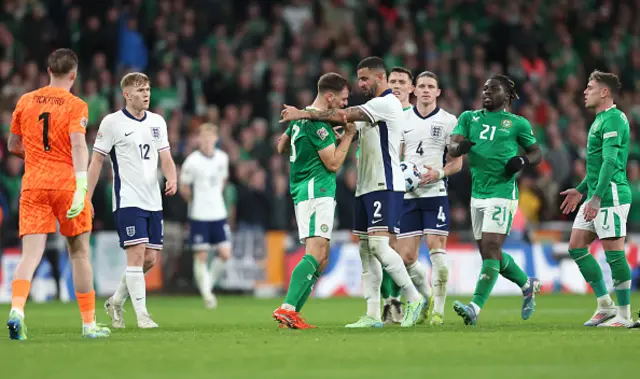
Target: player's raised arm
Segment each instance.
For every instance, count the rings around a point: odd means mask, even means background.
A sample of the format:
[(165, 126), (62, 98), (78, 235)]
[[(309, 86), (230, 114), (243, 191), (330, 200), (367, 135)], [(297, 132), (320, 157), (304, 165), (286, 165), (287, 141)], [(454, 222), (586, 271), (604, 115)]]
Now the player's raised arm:
[(287, 122), (299, 119), (308, 119), (336, 123), (343, 123), (346, 116), (347, 122), (354, 122), (359, 121), (374, 122), (364, 109), (359, 106), (355, 106), (342, 109), (314, 110), (300, 110), (292, 106), (284, 105), (285, 109), (281, 112), (281, 118), (280, 122)]
[[(342, 166), (348, 153), (351, 142), (356, 133), (355, 125), (351, 123), (346, 123), (344, 130), (344, 135), (341, 139), (337, 148), (333, 142), (327, 146), (318, 151), (320, 157), (323, 163), (328, 170), (336, 173)], [(314, 136), (320, 138), (320, 134), (325, 135), (331, 132), (326, 128), (319, 129)]]
[(88, 189), (88, 166), (89, 156), (88, 147), (86, 141), (86, 128), (88, 121), (88, 106), (84, 101), (80, 101), (74, 108), (69, 127), (69, 136), (71, 143), (73, 164), (76, 177), (76, 187), (70, 209), (67, 212), (67, 218), (71, 219), (79, 215), (84, 208), (85, 204), (85, 199)]

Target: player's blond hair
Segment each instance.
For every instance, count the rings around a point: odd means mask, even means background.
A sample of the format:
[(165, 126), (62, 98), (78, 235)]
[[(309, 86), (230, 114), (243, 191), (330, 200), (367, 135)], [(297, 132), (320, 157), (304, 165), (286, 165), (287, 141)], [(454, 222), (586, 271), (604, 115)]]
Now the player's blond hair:
[(200, 133), (209, 132), (214, 133), (212, 134), (218, 135), (218, 126), (212, 123), (204, 123), (200, 125), (199, 129)]
[(150, 83), (150, 79), (146, 74), (138, 72), (133, 72), (125, 75), (122, 79), (120, 85), (122, 89), (132, 86), (137, 87), (145, 85)]

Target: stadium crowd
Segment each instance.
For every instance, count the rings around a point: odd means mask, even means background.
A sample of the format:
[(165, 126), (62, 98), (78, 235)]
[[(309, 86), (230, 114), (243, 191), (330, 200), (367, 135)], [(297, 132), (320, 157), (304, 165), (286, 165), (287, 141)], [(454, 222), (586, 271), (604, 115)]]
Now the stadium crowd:
[[(2, 245), (17, 244), (17, 216), (23, 161), (7, 153), (6, 144), (13, 109), (19, 95), (47, 84), (46, 55), (56, 47), (71, 47), (80, 57), (80, 76), (73, 91), (89, 104), (88, 140), (91, 148), (102, 116), (124, 107), (118, 80), (128, 71), (143, 71), (152, 78), (151, 110), (166, 116), (172, 152), (178, 165), (197, 145), (196, 127), (205, 120), (220, 125), (220, 147), (231, 156), (231, 179), (225, 195), (234, 229), (293, 229), (293, 207), (288, 192), (288, 159), (275, 153), (275, 141), (285, 127), (278, 122), (283, 103), (304, 107), (313, 101), (316, 79), (323, 73), (333, 71), (355, 80), (355, 66), (362, 57), (373, 55), (383, 57), (388, 67), (405, 66), (416, 74), (426, 69), (438, 73), (443, 92), (438, 105), (457, 116), (464, 110), (481, 108), (478, 91), (490, 73), (506, 73), (515, 79), (520, 97), (512, 110), (530, 120), (544, 152), (544, 161), (537, 169), (520, 173), (521, 212), (530, 223), (564, 219), (559, 211), (558, 192), (579, 183), (585, 175), (586, 132), (594, 116), (585, 112), (582, 95), (588, 74), (595, 68), (619, 74), (623, 89), (617, 105), (628, 114), (631, 127), (632, 149), (628, 171), (635, 197), (628, 220), (631, 228), (640, 226), (640, 145), (636, 144), (640, 106), (640, 1), (604, 0), (272, 0), (267, 2), (244, 0), (126, 0), (103, 1), (79, 0), (3, 0), (0, 17), (0, 216)], [(339, 174), (337, 201), (338, 230), (351, 228), (353, 190), (356, 182), (355, 147), (348, 162)], [(449, 180), (454, 230), (468, 227), (470, 181), (467, 169)], [(111, 211), (111, 171), (107, 169), (93, 199), (96, 230), (114, 229)], [(179, 196), (165, 199), (165, 231), (173, 224), (179, 230), (186, 220), (187, 206)], [(352, 105), (364, 100), (355, 92), (348, 102)]]

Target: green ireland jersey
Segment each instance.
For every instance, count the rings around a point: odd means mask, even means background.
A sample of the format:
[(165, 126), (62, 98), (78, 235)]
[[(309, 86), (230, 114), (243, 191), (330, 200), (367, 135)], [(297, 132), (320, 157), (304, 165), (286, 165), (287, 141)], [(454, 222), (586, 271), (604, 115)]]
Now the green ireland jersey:
[(330, 197), (335, 198), (336, 186), (336, 173), (329, 171), (322, 161), (318, 152), (331, 145), (336, 143), (336, 138), (332, 128), (328, 123), (303, 119), (291, 122), (286, 132), (290, 139), (290, 190), (294, 203), (321, 197)]
[(476, 111), (466, 111), (461, 114), (451, 135), (458, 134), (475, 143), (469, 152), (468, 157), (472, 179), (472, 197), (477, 199), (498, 198), (514, 200), (518, 199), (518, 191), (516, 183), (516, 175), (506, 175), (505, 168), (508, 161), (519, 153), (519, 146), (526, 148), (537, 142), (533, 134), (529, 120), (506, 111), (494, 112), (483, 110)]
[(617, 153), (611, 157), (615, 160), (614, 172), (610, 182), (602, 195), (601, 202), (601, 207), (608, 207), (631, 203), (631, 190), (626, 177), (626, 166), (629, 152), (630, 140), (629, 124), (626, 115), (614, 106), (597, 114), (595, 119), (590, 128), (588, 136), (586, 164), (586, 182), (588, 190), (587, 198), (593, 196), (598, 183), (601, 168), (604, 162), (604, 157), (609, 155), (617, 149)]

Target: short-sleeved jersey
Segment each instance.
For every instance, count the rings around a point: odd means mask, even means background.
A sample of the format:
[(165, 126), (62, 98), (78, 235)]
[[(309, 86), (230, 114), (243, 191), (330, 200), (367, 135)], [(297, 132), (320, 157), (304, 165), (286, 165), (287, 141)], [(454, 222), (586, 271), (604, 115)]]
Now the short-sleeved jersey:
[(286, 133), (290, 138), (290, 190), (294, 203), (321, 197), (335, 197), (336, 187), (336, 174), (328, 170), (322, 161), (318, 152), (337, 142), (331, 125), (324, 122), (309, 120), (295, 120), (289, 124)]
[(520, 146), (526, 148), (537, 142), (533, 134), (529, 121), (524, 118), (506, 111), (492, 112), (483, 110), (466, 111), (461, 114), (451, 135), (459, 134), (475, 143), (468, 154), (469, 162), (472, 178), (472, 197), (479, 199), (493, 198), (518, 199), (518, 192), (515, 174), (507, 176), (505, 169), (506, 163), (513, 157), (518, 155)]
[(76, 132), (84, 134), (88, 119), (88, 107), (85, 102), (62, 88), (48, 87), (43, 88), (27, 93), (20, 98), (13, 114), (10, 132), (22, 137), (25, 153), (25, 173), (22, 180), (22, 189), (57, 189), (75, 191), (75, 171), (73, 165), (70, 134)]
[(606, 148), (617, 148), (618, 152), (615, 161), (614, 173), (608, 186), (601, 199), (601, 207), (608, 207), (631, 203), (631, 190), (627, 180), (626, 167), (630, 144), (629, 125), (626, 115), (614, 106), (597, 114), (595, 119), (590, 128), (588, 136), (586, 164), (586, 178), (589, 198), (593, 195), (598, 184), (599, 175), (603, 162), (603, 154)]
[(94, 151), (110, 157), (113, 173), (113, 210), (130, 207), (136, 207), (146, 211), (157, 211), (162, 210), (162, 202), (160, 189), (158, 181), (158, 168), (159, 152), (170, 149), (167, 132), (167, 124), (161, 115), (146, 111), (142, 119), (137, 119), (125, 109), (108, 115), (101, 122), (94, 147)]
[(213, 156), (208, 156), (197, 150), (191, 153), (182, 164), (180, 179), (181, 184), (192, 185), (192, 200), (189, 206), (189, 219), (199, 221), (216, 221), (226, 219), (227, 212), (223, 196), (224, 186), (229, 174), (229, 157), (225, 152), (219, 149), (215, 149)]
[(369, 122), (357, 122), (356, 125), (359, 132), (359, 144), (360, 152), (357, 163), (358, 175), (356, 190), (356, 196), (360, 196), (371, 192), (388, 190), (393, 191), (405, 192), (405, 184), (399, 160), (401, 132), (405, 122), (405, 115), (401, 102), (392, 94), (392, 90), (388, 89), (379, 96), (374, 98), (359, 106), (369, 117)]
[[(427, 115), (421, 115), (415, 106), (408, 111), (405, 125), (402, 132), (403, 152), (404, 160), (416, 164), (421, 171), (427, 166), (437, 169), (442, 169), (445, 164), (447, 149), (450, 140), (450, 136), (457, 122), (457, 117), (437, 107), (434, 111)], [(434, 183), (420, 187), (411, 192), (405, 193), (405, 199), (446, 196), (447, 190), (446, 177)]]

